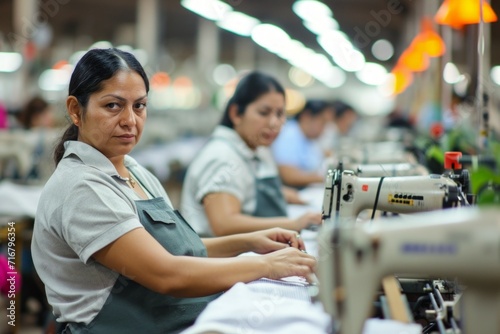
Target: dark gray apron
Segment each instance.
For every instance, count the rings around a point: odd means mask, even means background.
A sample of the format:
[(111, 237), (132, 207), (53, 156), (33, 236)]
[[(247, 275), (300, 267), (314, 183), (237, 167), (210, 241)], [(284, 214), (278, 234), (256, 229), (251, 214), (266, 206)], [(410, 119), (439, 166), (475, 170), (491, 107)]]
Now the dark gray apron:
[(282, 185), (280, 177), (278, 176), (263, 178), (258, 178), (254, 170), (251, 165), (251, 162), (239, 152), (237, 148), (232, 145), (228, 140), (218, 137), (213, 137), (212, 140), (216, 139), (224, 141), (230, 148), (242, 158), (251, 174), (254, 176), (256, 193), (255, 195), (256, 199), (256, 209), (251, 215), (257, 217), (287, 217), (287, 204), (282, 191)]
[(254, 175), (256, 187), (256, 208), (252, 216), (261, 217), (287, 217), (287, 204), (282, 192), (282, 184), (280, 179), (277, 175), (276, 177), (258, 178)]
[[(69, 327), (72, 334), (103, 334), (118, 333), (122, 334), (153, 333), (178, 333), (193, 324), (196, 318), (203, 310), (209, 302), (216, 298), (220, 294), (198, 298), (177, 298), (154, 292), (125, 277), (120, 275), (103, 307), (94, 320), (87, 325), (71, 323)], [(139, 218), (144, 227), (164, 248), (174, 255), (205, 257), (207, 256), (206, 248), (198, 236), (177, 210), (172, 210), (161, 196), (153, 199), (135, 201)]]

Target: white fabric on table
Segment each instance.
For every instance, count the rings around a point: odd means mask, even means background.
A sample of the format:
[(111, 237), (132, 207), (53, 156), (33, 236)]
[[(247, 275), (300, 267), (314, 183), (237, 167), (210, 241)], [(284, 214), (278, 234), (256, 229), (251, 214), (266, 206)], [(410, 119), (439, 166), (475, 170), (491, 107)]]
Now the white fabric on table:
[(220, 297), (210, 303), (197, 319), (195, 324), (181, 334), (199, 334), (212, 331), (225, 334), (234, 333), (257, 334), (280, 334), (303, 333), (314, 334), (327, 333), (330, 325), (330, 318), (323, 310), (320, 304), (313, 304), (308, 299), (307, 286), (299, 283), (267, 280), (259, 280), (248, 284), (238, 283)]
[(33, 186), (16, 184), (9, 181), (4, 181), (0, 183), (0, 216), (29, 217), (34, 219), (38, 203), (43, 187), (44, 186)]
[(363, 334), (422, 334), (422, 325), (414, 323), (409, 324), (393, 320), (381, 319), (372, 318), (366, 320), (364, 325)]

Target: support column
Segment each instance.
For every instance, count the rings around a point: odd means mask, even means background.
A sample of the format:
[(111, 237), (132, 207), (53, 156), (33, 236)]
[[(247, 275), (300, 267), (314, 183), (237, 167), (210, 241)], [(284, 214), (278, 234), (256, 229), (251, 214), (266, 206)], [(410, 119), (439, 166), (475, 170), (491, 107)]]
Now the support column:
[(137, 48), (145, 50), (148, 56), (148, 65), (155, 67), (159, 56), (158, 52), (159, 38), (159, 15), (160, 9), (158, 0), (137, 0), (137, 11), (136, 42)]
[(211, 82), (212, 72), (215, 66), (217, 65), (219, 58), (220, 41), (218, 27), (212, 22), (202, 18), (198, 18), (198, 26), (196, 50), (197, 56), (196, 60), (198, 72), (202, 75), (202, 80), (205, 81)]
[(235, 65), (235, 69), (238, 71), (251, 69), (252, 71), (255, 67), (256, 49), (256, 44), (249, 38), (245, 38), (237, 38), (235, 48), (235, 59), (234, 61)]
[(12, 51), (21, 53), (23, 56), (23, 62), (20, 69), (13, 75), (13, 79), (9, 88), (9, 92), (6, 96), (6, 103), (12, 107), (20, 107), (25, 102), (20, 100), (18, 96), (29, 96), (35, 87), (37, 80), (30, 80), (30, 70), (33, 54), (33, 50), (27, 50), (28, 42), (32, 41), (41, 24), (46, 22), (41, 21), (37, 14), (39, 11), (39, 0), (13, 0), (13, 31), (7, 34), (7, 40)]

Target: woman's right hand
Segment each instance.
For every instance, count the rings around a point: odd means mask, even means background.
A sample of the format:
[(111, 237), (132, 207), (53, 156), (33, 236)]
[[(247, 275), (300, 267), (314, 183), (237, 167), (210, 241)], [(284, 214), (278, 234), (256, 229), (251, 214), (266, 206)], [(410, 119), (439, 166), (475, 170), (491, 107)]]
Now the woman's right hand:
[(297, 231), (299, 231), (306, 228), (311, 225), (318, 225), (322, 224), (322, 217), (321, 213), (317, 213), (307, 212), (295, 220), (295, 224)]
[(278, 279), (291, 276), (300, 276), (304, 277), (310, 281), (312, 280), (312, 275), (314, 272), (316, 264), (316, 258), (294, 247), (289, 247), (262, 256), (268, 267), (267, 273), (266, 277), (272, 279)]

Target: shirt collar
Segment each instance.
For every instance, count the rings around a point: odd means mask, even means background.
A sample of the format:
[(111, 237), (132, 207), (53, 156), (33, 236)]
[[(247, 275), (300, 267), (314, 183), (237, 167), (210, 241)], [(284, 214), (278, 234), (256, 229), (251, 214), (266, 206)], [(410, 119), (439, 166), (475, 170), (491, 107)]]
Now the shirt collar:
[[(109, 159), (105, 156), (99, 151), (93, 147), (83, 142), (79, 141), (67, 141), (64, 143), (65, 151), (63, 159), (72, 155), (74, 155), (80, 159), (84, 164), (97, 169), (111, 176), (115, 176), (121, 178), (116, 169)], [(137, 166), (137, 162), (132, 158), (126, 154), (124, 162), (126, 168), (132, 168)]]
[(254, 159), (258, 160), (259, 158), (257, 153), (259, 150), (255, 150), (250, 149), (246, 143), (234, 129), (224, 126), (218, 125), (215, 129), (212, 135), (213, 138), (223, 139), (232, 145), (241, 155), (247, 159)]

